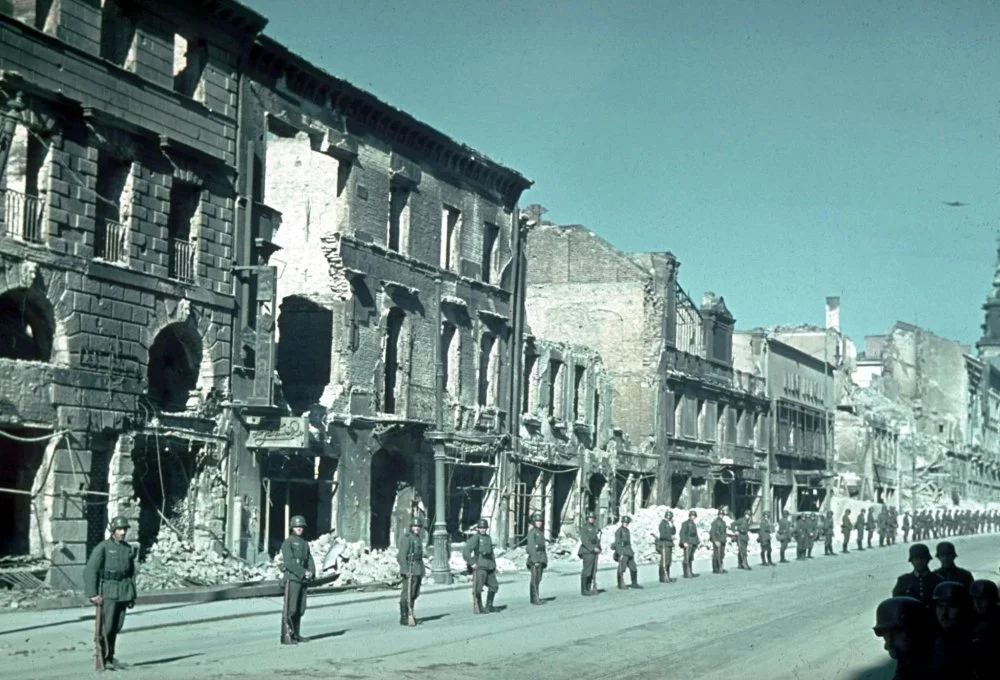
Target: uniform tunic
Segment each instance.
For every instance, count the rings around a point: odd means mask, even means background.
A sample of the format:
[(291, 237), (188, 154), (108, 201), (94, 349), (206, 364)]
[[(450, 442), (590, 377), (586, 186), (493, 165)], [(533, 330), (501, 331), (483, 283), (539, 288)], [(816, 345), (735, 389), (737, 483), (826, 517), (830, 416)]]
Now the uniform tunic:
[(290, 617), (294, 635), (298, 635), (298, 623), (306, 610), (307, 600), (307, 586), (305, 574), (307, 570), (314, 578), (316, 573), (315, 564), (310, 551), (308, 542), (300, 536), (293, 534), (286, 538), (281, 547), (282, 561), (284, 569), (284, 575), (287, 582), (288, 602), (288, 616)]
[(943, 581), (938, 574), (928, 571), (921, 574), (912, 572), (901, 575), (892, 591), (892, 596), (907, 596), (917, 599), (929, 607), (933, 606), (933, 592), (935, 587)]
[(762, 519), (758, 531), (758, 541), (763, 549), (770, 549), (771, 544), (772, 524), (768, 519)]
[(527, 565), (531, 572), (532, 579), (534, 579), (531, 589), (533, 599), (537, 596), (537, 588), (542, 578), (544, 570), (547, 564), (547, 557), (545, 536), (543, 531), (537, 527), (533, 527), (528, 531), (527, 540)]
[(90, 599), (99, 595), (103, 597), (102, 614), (102, 634), (108, 641), (113, 652), (114, 640), (124, 625), (126, 611), (136, 598), (136, 590), (134, 582), (135, 570), (135, 555), (131, 545), (123, 541), (119, 542), (113, 538), (108, 538), (97, 545), (92, 552), (86, 564), (84, 574), (85, 596)]
[(585, 578), (591, 578), (595, 575), (596, 569), (597, 556), (601, 548), (600, 543), (600, 535), (596, 526), (588, 521), (582, 527), (580, 533), (581, 544), (577, 555), (583, 560), (581, 576)]
[(423, 545), (420, 535), (414, 535), (411, 531), (401, 536), (398, 543), (397, 560), (403, 580), (400, 601), (402, 605), (408, 605), (410, 601), (415, 602), (419, 595), (422, 579), (425, 574), (425, 568), (423, 560)]
[(634, 559), (634, 551), (631, 542), (631, 534), (628, 528), (623, 525), (616, 530), (614, 548), (619, 556), (619, 565), (623, 568), (627, 568), (633, 572), (638, 571)]
[(943, 581), (951, 581), (959, 583), (965, 587), (968, 592), (974, 580), (973, 574), (969, 571), (956, 566), (942, 567), (933, 572), (940, 576)]
[(662, 567), (665, 569), (671, 565), (675, 539), (676, 529), (671, 521), (664, 518), (661, 521), (658, 528), (658, 550), (661, 556)]
[(463, 556), (467, 564), (474, 568), (475, 591), (479, 593), (485, 584), (490, 593), (497, 593), (499, 586), (496, 576), (496, 566), (494, 549), (490, 535), (476, 533), (467, 540), (463, 552)]

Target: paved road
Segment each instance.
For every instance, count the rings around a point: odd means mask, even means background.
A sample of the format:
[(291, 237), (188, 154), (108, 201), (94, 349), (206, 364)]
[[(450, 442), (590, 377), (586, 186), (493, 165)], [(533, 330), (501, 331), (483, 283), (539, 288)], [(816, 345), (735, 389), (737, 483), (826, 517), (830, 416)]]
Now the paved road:
[[(896, 575), (906, 570), (906, 545), (835, 557), (818, 556), (808, 561), (715, 576), (705, 564), (695, 565), (703, 576), (669, 585), (657, 584), (653, 565), (640, 568), (641, 591), (608, 591), (595, 598), (580, 598), (576, 574), (546, 574), (541, 594), (550, 601), (540, 608), (527, 605), (527, 580), (520, 574), (502, 588), (496, 604), (507, 606), (501, 614), (473, 617), (469, 590), (441, 590), (420, 598), (417, 614), (422, 623), (415, 629), (399, 627), (396, 601), (379, 593), (313, 598), (302, 632), (319, 639), (296, 647), (279, 646), (279, 600), (265, 599), (134, 609), (118, 644), (120, 657), (131, 664), (124, 674), (138, 678), (262, 678), (287, 673), (299, 678), (463, 678), (475, 677), (558, 680), (684, 678), (798, 678), (848, 680), (891, 677), (884, 652), (871, 630), (875, 604), (888, 595)], [(0, 614), (0, 676), (35, 680), (92, 675), (92, 619), (83, 610)], [(996, 578), (1000, 539), (991, 536), (956, 540), (960, 563), (981, 576)], [(600, 572), (601, 588), (613, 586), (612, 572)]]

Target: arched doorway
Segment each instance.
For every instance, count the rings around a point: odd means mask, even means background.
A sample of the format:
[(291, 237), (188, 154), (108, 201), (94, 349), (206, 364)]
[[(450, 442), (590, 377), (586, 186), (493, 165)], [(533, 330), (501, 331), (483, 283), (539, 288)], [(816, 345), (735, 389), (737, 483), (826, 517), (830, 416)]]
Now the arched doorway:
[(391, 537), (394, 531), (393, 512), (396, 502), (397, 494), (401, 488), (411, 484), (410, 466), (404, 456), (397, 452), (391, 452), (381, 449), (373, 455), (371, 466), (370, 501), (371, 512), (370, 529), (370, 546), (374, 549), (385, 549), (391, 545)]
[(165, 411), (181, 411), (185, 409), (189, 393), (197, 387), (202, 353), (201, 340), (192, 322), (179, 322), (168, 325), (158, 333), (150, 349), (147, 373), (150, 399), (156, 406)]
[(26, 288), (10, 289), (0, 296), (0, 358), (6, 358), (30, 361), (49, 362), (51, 358), (55, 325), (51, 306), (45, 298), (35, 291)]

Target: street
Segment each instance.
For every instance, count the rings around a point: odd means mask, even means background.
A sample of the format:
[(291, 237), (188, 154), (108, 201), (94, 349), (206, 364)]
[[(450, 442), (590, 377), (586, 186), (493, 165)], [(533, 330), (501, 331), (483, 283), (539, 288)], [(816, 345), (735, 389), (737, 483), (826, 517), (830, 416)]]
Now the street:
[[(727, 575), (713, 575), (705, 559), (695, 563), (701, 578), (660, 585), (653, 564), (640, 566), (641, 591), (616, 591), (613, 570), (601, 570), (598, 581), (603, 593), (595, 598), (581, 598), (575, 563), (557, 563), (542, 582), (543, 606), (529, 606), (526, 574), (502, 576), (497, 604), (506, 608), (495, 615), (473, 616), (469, 589), (430, 591), (417, 602), (417, 629), (398, 626), (398, 593), (377, 592), (312, 598), (302, 631), (314, 641), (290, 648), (279, 645), (280, 601), (276, 598), (132, 609), (118, 644), (118, 656), (129, 668), (119, 672), (139, 678), (262, 678), (284, 673), (298, 677), (379, 678), (461, 678), (478, 677), (531, 679), (644, 678), (806, 678), (853, 679), (892, 677), (886, 654), (871, 631), (875, 605), (889, 595), (896, 576), (907, 569), (905, 544), (890, 547), (769, 567), (755, 566), (758, 558), (751, 552), (752, 573), (739, 571), (730, 557)], [(93, 674), (93, 619), (84, 609), (0, 614), (0, 650), (4, 677), (36, 680)], [(997, 536), (954, 539), (961, 564), (979, 577), (997, 578)]]

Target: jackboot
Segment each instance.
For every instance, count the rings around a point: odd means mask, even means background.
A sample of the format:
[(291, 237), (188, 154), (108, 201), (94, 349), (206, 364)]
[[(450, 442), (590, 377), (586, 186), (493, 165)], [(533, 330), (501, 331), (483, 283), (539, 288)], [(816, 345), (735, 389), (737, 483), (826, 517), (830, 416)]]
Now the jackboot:
[(478, 610), (480, 614), (487, 613), (483, 606), (481, 593), (477, 593), (474, 597), (475, 602), (477, 606), (477, 610)]
[(667, 578), (666, 576), (665, 569), (661, 566), (660, 565), (659, 572), (659, 583), (663, 583), (667, 582)]
[(666, 582), (668, 583), (672, 583), (676, 582), (676, 579), (672, 578), (670, 574), (670, 567), (666, 567)]
[(643, 587), (637, 583), (637, 571), (630, 571), (631, 584), (630, 588), (635, 589), (643, 589)]
[(591, 596), (590, 582), (590, 578), (586, 576), (581, 576), (581, 596)]
[(624, 580), (624, 573), (620, 568), (617, 572), (617, 585), (618, 589), (622, 590), (627, 589)]
[(495, 613), (495, 610), (493, 606), (494, 600), (496, 593), (492, 591), (488, 591), (487, 595), (486, 608), (487, 613)]
[(406, 604), (400, 603), (400, 620), (399, 622), (401, 626), (408, 626), (408, 608)]

